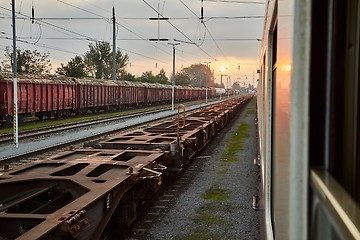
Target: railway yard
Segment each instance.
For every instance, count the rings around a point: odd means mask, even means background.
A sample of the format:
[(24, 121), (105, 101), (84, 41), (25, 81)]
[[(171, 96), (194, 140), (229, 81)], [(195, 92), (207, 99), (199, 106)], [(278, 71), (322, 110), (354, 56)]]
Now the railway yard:
[[(67, 125), (62, 125), (57, 127), (53, 126), (40, 131), (36, 129), (32, 131), (28, 131), (23, 133), (19, 136), (20, 140), (20, 146), (18, 149), (14, 148), (12, 143), (13, 139), (12, 134), (7, 134), (1, 135), (0, 146), (0, 159), (2, 163), (13, 161), (25, 155), (32, 155), (53, 149), (57, 149), (62, 147), (80, 143), (116, 132), (120, 129), (125, 130), (145, 123), (154, 121), (175, 115), (170, 110), (158, 109), (157, 110), (143, 111), (139, 114), (136, 113), (118, 117), (112, 117), (104, 119), (97, 119), (79, 123), (71, 123)], [(187, 110), (197, 109), (198, 108), (206, 105), (205, 103), (192, 102), (188, 104)], [(213, 103), (217, 103), (216, 99)]]
[[(259, 168), (253, 164), (253, 159), (257, 158), (257, 131), (255, 107), (255, 99), (229, 124), (204, 150), (194, 161), (190, 167), (179, 177), (173, 185), (166, 190), (152, 206), (144, 217), (134, 227), (126, 239), (131, 240), (139, 239), (148, 240), (175, 239), (181, 240), (204, 239), (222, 240), (227, 239), (246, 239), (253, 240), (260, 239), (260, 226), (259, 211), (254, 210), (252, 203), (254, 196), (258, 195), (259, 173)], [(235, 152), (236, 160), (226, 161), (225, 154), (229, 149), (229, 145), (235, 142), (242, 142)]]
[[(188, 107), (180, 104), (177, 112), (165, 111), (127, 118), (96, 126), (92, 125), (39, 137), (24, 140), (16, 149), (7, 144), (1, 145), (0, 159), (4, 169), (0, 172), (1, 210), (0, 224), (7, 227), (0, 229), (0, 239), (179, 239), (259, 239), (259, 222), (258, 211), (253, 210), (253, 196), (258, 195), (258, 167), (252, 164), (257, 155), (255, 100), (248, 95), (222, 102)], [(55, 150), (53, 146), (60, 143), (65, 150)]]

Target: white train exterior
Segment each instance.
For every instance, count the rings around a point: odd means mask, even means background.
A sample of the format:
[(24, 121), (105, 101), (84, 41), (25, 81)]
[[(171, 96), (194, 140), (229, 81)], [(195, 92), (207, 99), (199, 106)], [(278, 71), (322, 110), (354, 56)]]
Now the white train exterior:
[(262, 216), (262, 239), (360, 239), (360, 136), (359, 86), (360, 52), (360, 0), (267, 0), (261, 50), (259, 78), (257, 92), (259, 139), (259, 160), (261, 168), (261, 180), (260, 209)]

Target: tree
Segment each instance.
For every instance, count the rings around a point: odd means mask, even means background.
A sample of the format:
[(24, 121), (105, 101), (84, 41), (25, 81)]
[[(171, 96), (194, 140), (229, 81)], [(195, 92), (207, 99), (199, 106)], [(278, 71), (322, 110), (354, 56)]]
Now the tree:
[(127, 81), (136, 81), (136, 77), (130, 73), (126, 72), (122, 75), (121, 79)]
[(212, 86), (214, 81), (214, 77), (211, 70), (207, 65), (199, 64), (192, 64), (191, 66), (183, 69), (180, 73), (188, 76), (190, 80), (190, 86), (201, 87), (203, 87), (208, 86), (208, 87)]
[[(89, 45), (90, 50), (84, 54), (84, 61), (86, 70), (89, 75), (98, 79), (110, 79), (112, 71), (112, 51), (109, 42), (102, 41), (100, 42), (96, 42), (95, 44), (91, 43)], [(116, 53), (116, 79), (120, 79), (125, 73), (125, 66), (127, 65), (129, 58), (127, 54), (123, 55), (119, 49), (118, 49)]]
[(164, 70), (165, 69), (161, 69), (159, 73), (159, 74), (156, 75), (156, 82), (163, 84), (169, 84), (169, 80), (166, 76), (166, 74)]
[(156, 83), (156, 78), (153, 74), (152, 71), (147, 71), (145, 72), (142, 73), (142, 76), (139, 77), (138, 80), (139, 81), (143, 82)]
[[(49, 58), (49, 53), (42, 54), (36, 50), (31, 51), (29, 50), (24, 50), (16, 49), (17, 59), (17, 73), (22, 74), (35, 74), (50, 73), (51, 68), (51, 64)], [(11, 48), (8, 45), (5, 49), (5, 59), (2, 65), (5, 72), (12, 72), (13, 62), (12, 63), (13, 57), (13, 53)]]
[(234, 82), (232, 86), (232, 89), (239, 90), (241, 90), (241, 86), (240, 86), (239, 82)]
[(85, 69), (85, 65), (83, 60), (81, 56), (76, 56), (70, 60), (67, 65), (65, 65), (61, 64), (61, 67), (57, 68), (56, 72), (57, 74), (72, 77), (80, 77), (78, 78), (84, 77), (86, 76)]
[(142, 74), (143, 75), (136, 79), (136, 81), (144, 82), (155, 83), (165, 84), (169, 84), (169, 80), (166, 76), (164, 69), (161, 69), (159, 73), (155, 76), (152, 71), (147, 71), (142, 73)]
[(187, 73), (183, 72), (178, 72), (175, 76), (175, 83), (176, 85), (189, 86), (190, 84), (190, 80), (191, 82), (190, 78)]

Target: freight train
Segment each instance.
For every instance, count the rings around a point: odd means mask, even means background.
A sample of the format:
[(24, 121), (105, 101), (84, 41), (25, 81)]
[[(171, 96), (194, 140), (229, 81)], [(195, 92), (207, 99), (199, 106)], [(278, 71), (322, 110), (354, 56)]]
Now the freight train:
[(84, 148), (66, 151), (42, 160), (33, 161), (13, 169), (9, 167), (0, 170), (0, 239), (14, 239), (23, 240), (34, 239), (53, 240), (124, 239), (124, 230), (132, 224), (170, 178), (175, 176), (190, 163), (191, 159), (199, 153), (246, 105), (252, 99), (251, 94), (202, 108), (190, 113), (181, 108), (177, 118), (171, 118), (155, 124), (149, 125), (93, 142), (86, 143)]
[(257, 163), (261, 166), (262, 191), (259, 200), (262, 217), (262, 239), (310, 239), (314, 240), (327, 239), (360, 239), (360, 107), (360, 0), (314, 0), (306, 1), (282, 0), (267, 0), (261, 51), (258, 89), (257, 93), (259, 137), (259, 158)]
[[(42, 119), (45, 115), (49, 118), (54, 117), (67, 116), (73, 114), (82, 114), (91, 111), (99, 111), (166, 103), (171, 102), (172, 98), (172, 86), (170, 85), (145, 83), (137, 82), (90, 79), (79, 79), (61, 76), (43, 75), (23, 75), (18, 77), (18, 110), (19, 118), (25, 116), (32, 115)], [(11, 122), (13, 114), (13, 82), (10, 74), (3, 74), (0, 77), (0, 122)], [(205, 99), (206, 95), (210, 98), (216, 94), (214, 89), (208, 89), (206, 93), (206, 88), (179, 86), (175, 86), (175, 95), (174, 99), (177, 101), (183, 101), (199, 99)]]

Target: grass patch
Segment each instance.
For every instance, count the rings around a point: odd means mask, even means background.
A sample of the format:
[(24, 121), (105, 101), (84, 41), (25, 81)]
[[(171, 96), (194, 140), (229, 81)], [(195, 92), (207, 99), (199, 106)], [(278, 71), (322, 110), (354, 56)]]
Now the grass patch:
[[(20, 122), (19, 131), (19, 132), (24, 131), (48, 127), (56, 126), (69, 123), (81, 122), (83, 121), (95, 119), (103, 117), (104, 113), (100, 115), (93, 115), (78, 117), (74, 117), (65, 119), (61, 119), (48, 121), (36, 121), (29, 123), (24, 123), (23, 126)], [(5, 127), (1, 129), (0, 130), (0, 134), (4, 134), (11, 133), (13, 130), (12, 125), (9, 125), (9, 127)], [(119, 116), (123, 114), (118, 114)], [(109, 116), (111, 115), (107, 115), (105, 116)]]
[(255, 113), (255, 108), (248, 108), (248, 111), (247, 109), (246, 115), (251, 115)]
[(229, 162), (236, 161), (236, 153), (239, 151), (243, 149), (243, 145), (244, 139), (248, 137), (249, 135), (249, 126), (246, 122), (242, 122), (238, 127), (236, 131), (232, 136), (230, 140), (230, 142), (227, 148), (221, 157), (222, 161)]
[(228, 224), (222, 216), (223, 212), (229, 212), (232, 210), (232, 206), (230, 204), (226, 204), (225, 200), (229, 199), (228, 190), (220, 188), (216, 183), (214, 185), (203, 194), (202, 193), (202, 198), (208, 200), (200, 206), (196, 213), (192, 218), (195, 227), (190, 233), (185, 236), (178, 237), (175, 239), (184, 240), (209, 240), (207, 239), (218, 240), (223, 239), (223, 235), (217, 232), (211, 232), (211, 226), (225, 226)]
[(208, 229), (203, 228), (201, 229), (196, 229), (196, 231), (191, 233), (190, 235), (183, 237), (178, 237), (175, 239), (180, 240), (210, 240), (208, 239), (214, 240), (218, 240), (222, 239), (222, 236), (218, 233), (212, 233), (207, 230)]
[(219, 202), (214, 201), (210, 201), (203, 204), (202, 205), (200, 208), (200, 211), (205, 211), (213, 213), (220, 212), (228, 212), (233, 210), (233, 206), (224, 202), (223, 201), (220, 205)]
[(220, 187), (213, 186), (203, 194), (202, 193), (202, 198), (208, 200), (219, 201), (228, 199), (228, 194), (226, 190), (224, 189), (218, 188)]
[(248, 105), (248, 110), (247, 108), (246, 116), (250, 115), (255, 113), (256, 104), (256, 100), (253, 98)]
[(220, 217), (215, 215), (216, 214), (205, 212), (199, 212), (193, 217), (193, 221), (198, 222), (196, 223), (202, 224), (208, 226), (213, 225), (220, 224), (225, 222), (223, 218)]
[[(229, 198), (229, 191), (220, 187), (218, 183), (215, 182), (213, 186), (200, 196), (206, 200), (198, 209), (192, 219), (194, 227), (186, 236), (177, 237), (176, 239), (183, 240), (219, 240), (224, 239), (224, 234), (220, 234), (219, 232), (211, 231), (213, 229), (217, 229), (217, 226), (225, 226), (228, 224), (227, 219), (222, 217), (222, 214), (230, 212), (233, 210), (233, 206), (227, 201)], [(229, 167), (228, 163), (236, 160), (236, 154), (243, 149), (244, 139), (249, 137), (249, 124), (242, 121), (232, 136), (231, 135), (230, 141), (220, 158), (221, 159), (220, 166), (216, 173), (219, 174), (227, 174)], [(247, 111), (253, 113), (254, 109)], [(226, 238), (231, 239), (231, 237), (226, 236)]]
[(217, 174), (226, 174), (228, 172), (228, 168), (222, 168), (223, 169), (219, 169), (217, 172)]
[[(100, 119), (106, 117), (111, 117), (120, 116), (132, 113), (140, 112), (157, 109), (160, 107), (152, 106), (154, 107), (149, 107), (145, 108), (126, 111), (108, 113), (104, 113), (92, 114), (84, 116), (76, 117), (71, 117), (64, 119), (50, 120), (29, 122), (23, 123), (19, 123), (19, 132), (24, 131), (36, 129), (49, 127), (63, 125), (63, 124), (81, 122), (89, 120)], [(2, 134), (6, 134), (14, 132), (13, 131), (13, 125), (11, 124), (7, 126), (2, 126), (0, 129), (0, 135)]]

